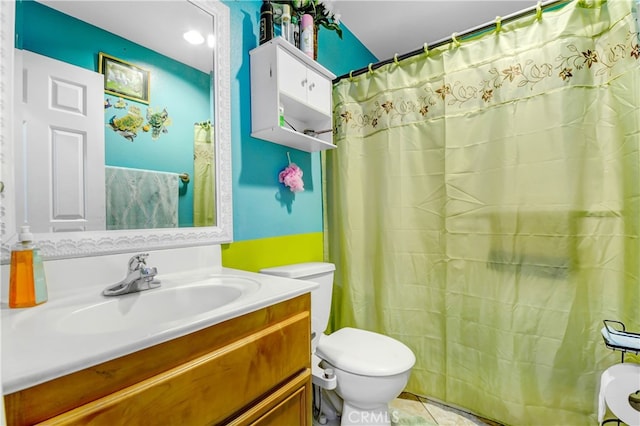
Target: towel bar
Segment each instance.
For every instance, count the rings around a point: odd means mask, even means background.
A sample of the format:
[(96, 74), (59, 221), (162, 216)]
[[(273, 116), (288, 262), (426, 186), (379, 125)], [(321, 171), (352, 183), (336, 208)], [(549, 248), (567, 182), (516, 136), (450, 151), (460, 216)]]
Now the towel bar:
[(179, 177), (184, 184), (185, 182), (185, 184), (190, 182), (190, 177), (188, 173), (181, 173), (183, 174), (179, 174)]

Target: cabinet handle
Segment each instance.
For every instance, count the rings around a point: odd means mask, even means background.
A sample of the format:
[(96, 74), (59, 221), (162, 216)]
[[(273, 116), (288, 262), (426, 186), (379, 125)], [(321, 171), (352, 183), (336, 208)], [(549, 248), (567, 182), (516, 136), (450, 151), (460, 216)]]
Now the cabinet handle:
[(301, 86), (305, 87), (304, 86), (306, 85), (307, 81), (307, 79), (305, 79), (301, 81)]
[(315, 88), (315, 83), (311, 83), (309, 86), (309, 91), (313, 90), (314, 86)]

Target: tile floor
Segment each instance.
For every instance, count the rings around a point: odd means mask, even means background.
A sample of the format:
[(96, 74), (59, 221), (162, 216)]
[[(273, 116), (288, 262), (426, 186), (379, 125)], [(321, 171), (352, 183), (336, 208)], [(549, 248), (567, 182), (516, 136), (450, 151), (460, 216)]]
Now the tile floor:
[[(392, 426), (504, 426), (499, 423), (479, 417), (464, 411), (456, 409), (435, 401), (409, 393), (403, 392), (399, 397), (390, 403), (390, 418), (392, 422)], [(339, 426), (340, 422), (338, 419), (326, 421), (322, 424), (314, 419), (313, 426)]]
[(393, 424), (398, 426), (407, 425), (444, 426), (503, 426), (491, 420), (481, 418), (474, 415), (410, 393), (403, 392), (399, 397), (390, 403), (390, 407), (392, 414), (396, 413), (392, 418), (398, 420)]

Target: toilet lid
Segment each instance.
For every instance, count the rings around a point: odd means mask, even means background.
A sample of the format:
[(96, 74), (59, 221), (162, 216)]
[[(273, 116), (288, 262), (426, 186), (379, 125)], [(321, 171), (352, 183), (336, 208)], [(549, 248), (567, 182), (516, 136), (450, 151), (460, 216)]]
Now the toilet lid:
[(415, 363), (415, 357), (412, 351), (402, 343), (390, 337), (368, 331), (346, 327), (326, 336), (322, 336), (316, 349), (316, 355), (338, 368), (350, 373), (369, 376), (388, 376), (402, 373), (412, 368)]

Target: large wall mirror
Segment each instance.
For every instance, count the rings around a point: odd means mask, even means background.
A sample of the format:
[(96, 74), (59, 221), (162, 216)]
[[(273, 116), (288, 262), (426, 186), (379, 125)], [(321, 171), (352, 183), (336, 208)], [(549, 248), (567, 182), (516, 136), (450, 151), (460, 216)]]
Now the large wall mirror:
[(119, 3), (115, 9), (113, 1), (20, 0), (0, 3), (2, 25), (0, 84), (1, 95), (0, 112), (2, 185), (0, 217), (2, 221), (2, 263), (6, 263), (19, 226), (28, 222), (44, 255), (47, 259), (227, 242), (232, 240), (230, 124), (229, 11), (223, 3), (211, 0), (142, 0)]

